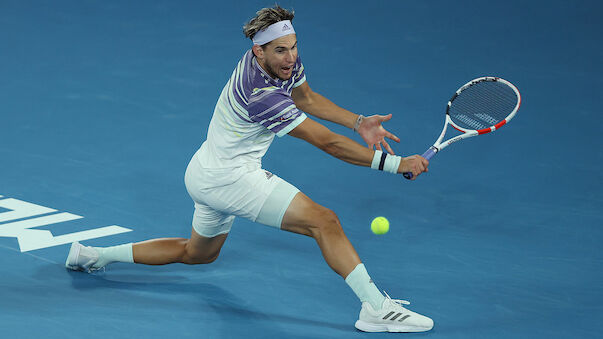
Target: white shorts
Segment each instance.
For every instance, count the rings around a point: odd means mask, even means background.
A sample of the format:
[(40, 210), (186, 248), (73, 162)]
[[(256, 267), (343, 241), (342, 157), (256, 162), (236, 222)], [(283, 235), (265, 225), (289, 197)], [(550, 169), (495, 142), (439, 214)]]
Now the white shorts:
[[(289, 205), (299, 190), (294, 186), (277, 176), (260, 168), (259, 164), (251, 164), (235, 170), (211, 169), (202, 168), (195, 154), (190, 162), (185, 173), (185, 184), (188, 192), (195, 204), (192, 227), (200, 235), (206, 237), (212, 237), (230, 232), (235, 216), (242, 217), (255, 222), (279, 228), (281, 227), (282, 219)], [(234, 177), (239, 179), (233, 180), (227, 180)]]

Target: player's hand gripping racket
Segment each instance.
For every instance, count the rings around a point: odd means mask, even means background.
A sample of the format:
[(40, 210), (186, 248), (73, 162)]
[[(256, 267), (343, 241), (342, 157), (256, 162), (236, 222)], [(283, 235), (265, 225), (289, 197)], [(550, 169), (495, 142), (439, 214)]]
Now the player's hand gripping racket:
[[(429, 161), (435, 154), (454, 142), (471, 137), (491, 132), (500, 128), (512, 119), (519, 109), (521, 102), (521, 97), (517, 88), (509, 82), (503, 79), (495, 77), (482, 77), (473, 80), (459, 88), (449, 101), (447, 106), (444, 127), (438, 139), (422, 156)], [(463, 133), (443, 142), (448, 125)], [(404, 172), (404, 177), (408, 179), (414, 178), (412, 172)]]

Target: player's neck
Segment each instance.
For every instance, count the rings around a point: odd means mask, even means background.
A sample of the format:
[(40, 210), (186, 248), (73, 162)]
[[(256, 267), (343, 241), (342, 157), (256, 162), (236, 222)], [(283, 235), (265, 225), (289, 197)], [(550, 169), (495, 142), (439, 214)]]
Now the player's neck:
[(284, 81), (278, 77), (272, 74), (271, 73), (266, 65), (266, 63), (256, 57), (255, 56), (255, 60), (258, 66), (264, 74), (271, 78), (272, 80), (277, 81)]

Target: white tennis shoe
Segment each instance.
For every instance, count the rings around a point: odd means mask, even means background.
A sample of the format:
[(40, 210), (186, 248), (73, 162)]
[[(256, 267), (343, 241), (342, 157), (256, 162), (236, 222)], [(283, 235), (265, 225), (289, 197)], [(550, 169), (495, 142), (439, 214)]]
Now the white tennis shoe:
[(409, 301), (392, 299), (385, 293), (386, 297), (380, 310), (375, 311), (369, 302), (363, 302), (359, 317), (355, 324), (356, 329), (366, 332), (422, 332), (431, 330), (434, 324), (432, 319), (406, 309), (401, 305), (410, 305)]
[(89, 273), (100, 269), (92, 266), (98, 261), (99, 255), (98, 251), (92, 247), (81, 245), (78, 241), (72, 243), (65, 265), (65, 267), (72, 270), (81, 271), (86, 271)]

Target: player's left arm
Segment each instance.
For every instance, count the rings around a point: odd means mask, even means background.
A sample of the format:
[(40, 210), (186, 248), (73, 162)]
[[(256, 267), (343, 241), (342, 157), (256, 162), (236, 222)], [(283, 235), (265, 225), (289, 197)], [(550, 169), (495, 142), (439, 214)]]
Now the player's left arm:
[(399, 158), (399, 167), (392, 169), (398, 173), (412, 172), (413, 176), (411, 180), (414, 180), (420, 174), (428, 171), (428, 161), (418, 155), (413, 155), (403, 158), (396, 156), (387, 155), (383, 159), (381, 152), (371, 150), (344, 136), (331, 131), (325, 126), (309, 118), (307, 118), (289, 132), (288, 135), (301, 139), (317, 147), (327, 153), (339, 159), (352, 164), (378, 169), (372, 165), (377, 164), (380, 157), (382, 159), (379, 169), (384, 170), (383, 162), (387, 163), (386, 158), (390, 157)]
[[(336, 123), (349, 128), (353, 130), (359, 118), (359, 115), (338, 106), (328, 99), (311, 89), (306, 81), (299, 86), (293, 89), (291, 96), (296, 106), (301, 110), (318, 118)], [(374, 146), (377, 150), (382, 150), (381, 143), (389, 153), (394, 154), (394, 152), (384, 138), (388, 138), (399, 143), (399, 138), (383, 128), (382, 123), (391, 119), (392, 115), (390, 114), (385, 116), (381, 115), (375, 115), (361, 119), (357, 131), (371, 149)]]

